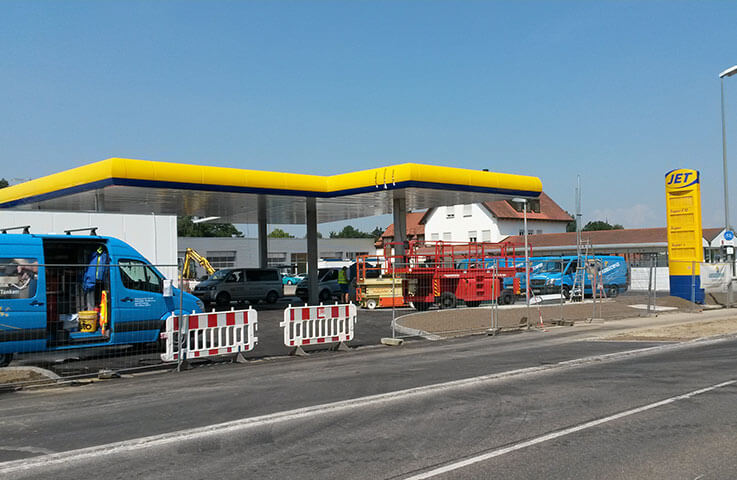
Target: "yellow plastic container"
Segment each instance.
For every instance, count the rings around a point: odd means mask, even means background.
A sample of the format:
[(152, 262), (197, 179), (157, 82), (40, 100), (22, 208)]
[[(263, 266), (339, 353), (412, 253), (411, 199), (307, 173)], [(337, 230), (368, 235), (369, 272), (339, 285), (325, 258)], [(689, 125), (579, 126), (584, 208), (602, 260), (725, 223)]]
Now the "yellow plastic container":
[(86, 333), (96, 332), (98, 328), (98, 312), (93, 310), (91, 311), (82, 311), (78, 312), (79, 326), (80, 332), (88, 332)]

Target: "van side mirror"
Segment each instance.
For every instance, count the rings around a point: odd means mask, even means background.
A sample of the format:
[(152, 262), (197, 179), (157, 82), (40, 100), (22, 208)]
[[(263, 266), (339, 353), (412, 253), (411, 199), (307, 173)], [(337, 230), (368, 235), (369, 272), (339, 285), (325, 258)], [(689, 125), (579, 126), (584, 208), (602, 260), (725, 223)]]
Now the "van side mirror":
[(173, 283), (171, 279), (166, 279), (164, 280), (163, 291), (163, 296), (166, 297), (173, 297)]

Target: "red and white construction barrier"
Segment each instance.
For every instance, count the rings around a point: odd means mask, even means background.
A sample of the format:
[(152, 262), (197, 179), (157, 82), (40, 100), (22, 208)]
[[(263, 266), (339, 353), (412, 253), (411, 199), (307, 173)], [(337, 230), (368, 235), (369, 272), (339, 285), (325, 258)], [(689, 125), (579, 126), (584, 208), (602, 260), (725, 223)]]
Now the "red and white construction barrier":
[(308, 345), (315, 345), (349, 341), (353, 339), (357, 312), (355, 304), (337, 304), (333, 305), (308, 306), (296, 307), (289, 306), (284, 312), (284, 320), (280, 324), (284, 333), (284, 345), (288, 347), (300, 347)]
[(250, 308), (248, 310), (228, 311), (184, 315), (184, 324), (180, 324), (180, 316), (171, 316), (166, 321), (166, 330), (161, 334), (166, 341), (166, 352), (161, 355), (162, 361), (174, 361), (180, 358), (187, 359), (229, 354), (250, 351), (255, 347), (258, 340), (255, 334), (258, 329), (257, 318), (257, 311)]

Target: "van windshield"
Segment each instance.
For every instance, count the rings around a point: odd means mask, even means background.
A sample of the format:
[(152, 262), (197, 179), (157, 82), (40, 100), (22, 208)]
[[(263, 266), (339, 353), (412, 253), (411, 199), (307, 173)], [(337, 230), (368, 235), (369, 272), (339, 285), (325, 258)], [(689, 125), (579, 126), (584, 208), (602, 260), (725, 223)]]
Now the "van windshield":
[(558, 261), (547, 261), (549, 262), (544, 262), (539, 270), (540, 273), (558, 273), (562, 271), (562, 262)]
[(210, 275), (208, 279), (216, 281), (220, 281), (226, 278), (227, 276), (231, 271), (232, 270), (219, 270), (217, 271), (211, 275)]

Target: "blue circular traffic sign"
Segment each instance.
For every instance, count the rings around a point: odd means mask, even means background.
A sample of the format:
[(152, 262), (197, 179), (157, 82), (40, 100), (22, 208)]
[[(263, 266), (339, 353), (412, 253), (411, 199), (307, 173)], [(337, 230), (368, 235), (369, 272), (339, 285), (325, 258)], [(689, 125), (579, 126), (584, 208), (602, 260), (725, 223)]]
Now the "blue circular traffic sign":
[(728, 241), (730, 241), (734, 239), (734, 232), (731, 230), (726, 230), (724, 234), (724, 239)]

